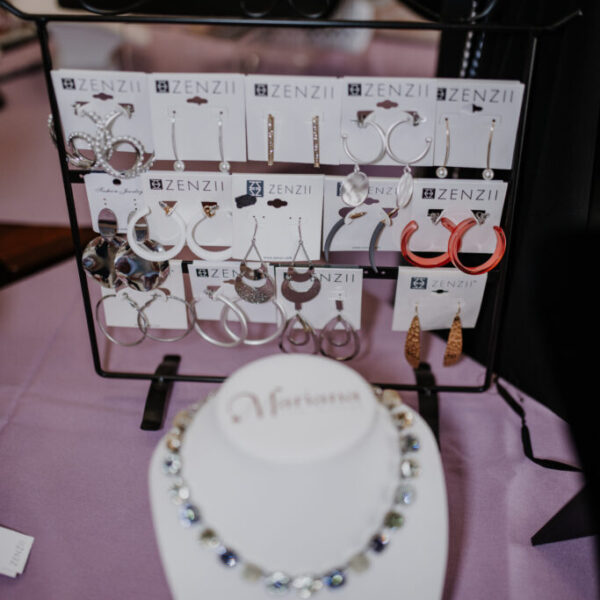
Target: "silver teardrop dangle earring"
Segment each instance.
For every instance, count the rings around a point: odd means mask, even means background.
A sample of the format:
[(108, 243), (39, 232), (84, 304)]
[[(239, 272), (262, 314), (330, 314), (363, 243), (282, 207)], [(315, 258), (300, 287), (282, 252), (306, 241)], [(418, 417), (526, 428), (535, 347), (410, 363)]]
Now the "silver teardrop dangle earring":
[(224, 144), (224, 122), (223, 120), (224, 114), (222, 110), (219, 113), (217, 124), (218, 124), (218, 137), (220, 157), (219, 170), (224, 173), (230, 174), (230, 163), (225, 159)]
[(313, 165), (316, 169), (320, 167), (320, 134), (319, 123), (320, 121), (319, 116), (313, 116), (312, 121), (312, 132), (313, 154)]
[(448, 175), (447, 164), (448, 164), (450, 149), (450, 134), (449, 121), (448, 117), (444, 117), (445, 125), (445, 138), (446, 142), (445, 153), (443, 164), (436, 169), (436, 176), (439, 178), (446, 178)]
[(273, 166), (274, 162), (274, 156), (275, 134), (275, 119), (272, 114), (268, 114), (267, 121), (267, 162), (268, 166)]
[(484, 180), (492, 180), (494, 177), (494, 172), (490, 166), (491, 150), (494, 132), (495, 130), (496, 120), (494, 117), (491, 122), (490, 131), (487, 148), (486, 161), (486, 168), (482, 172), (482, 176)]
[(185, 170), (185, 163), (179, 159), (179, 155), (177, 150), (176, 135), (176, 122), (177, 124), (176, 110), (173, 109), (171, 112), (171, 138), (173, 154), (175, 158), (173, 165), (173, 169), (178, 172), (181, 172)]
[[(343, 301), (338, 299), (335, 303), (337, 314), (329, 321), (325, 325), (322, 329), (319, 335), (319, 347), (321, 354), (330, 358), (340, 361), (347, 361), (351, 360), (357, 356), (360, 350), (360, 339), (356, 331), (342, 313), (343, 309)], [(339, 355), (334, 352), (332, 348), (341, 348), (350, 345), (350, 349), (347, 354)], [(336, 339), (336, 334), (342, 334), (342, 339)]]
[[(298, 245), (290, 266), (284, 276), (284, 280), (282, 284), (282, 295), (287, 299), (291, 301), (304, 303), (313, 299), (319, 294), (321, 287), (321, 283), (314, 273), (314, 266), (305, 248), (302, 235), (301, 222), (301, 217), (298, 218)], [(304, 255), (308, 269), (304, 272), (299, 272), (296, 268), (296, 260), (301, 250)], [(312, 284), (308, 290), (303, 291), (299, 291), (292, 287), (292, 282), (302, 283), (312, 280)], [(292, 294), (293, 299), (289, 298)]]
[[(234, 283), (234, 287), (237, 293), (240, 298), (254, 304), (260, 304), (268, 301), (275, 295), (276, 289), (274, 281), (268, 271), (268, 265), (264, 262), (256, 243), (256, 237), (258, 229), (258, 221), (254, 216), (255, 226), (250, 246), (240, 265), (240, 272), (236, 277)], [(260, 261), (260, 266), (256, 269), (248, 268), (247, 261), (253, 249)], [(254, 288), (243, 280), (256, 281), (264, 281), (263, 285)]]

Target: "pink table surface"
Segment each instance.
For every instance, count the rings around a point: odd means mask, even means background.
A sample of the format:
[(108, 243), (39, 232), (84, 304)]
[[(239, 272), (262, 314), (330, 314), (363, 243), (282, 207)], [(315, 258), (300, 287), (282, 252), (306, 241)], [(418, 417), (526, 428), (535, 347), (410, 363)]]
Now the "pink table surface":
[[(0, 291), (0, 524), (36, 537), (25, 573), (17, 581), (0, 576), (0, 596), (3, 600), (140, 598), (155, 600), (169, 598), (153, 534), (147, 490), (147, 472), (150, 456), (162, 433), (139, 430), (147, 382), (101, 379), (93, 373), (75, 267), (72, 261)], [(483, 394), (442, 394), (440, 398), (441, 446), (450, 508), (450, 551), (445, 598), (461, 600), (543, 598), (547, 600), (593, 599), (598, 581), (591, 537), (532, 548), (528, 539), (583, 486), (579, 474), (544, 470), (524, 458), (521, 448), (519, 420), (493, 390)], [(153, 370), (163, 353), (182, 353), (182, 372), (226, 373), (259, 355), (275, 352), (276, 348), (230, 351), (215, 349), (194, 334), (174, 345), (147, 341), (133, 349), (102, 350), (111, 367)], [(412, 373), (402, 357), (404, 334), (390, 333), (391, 305), (377, 297), (389, 295), (389, 282), (365, 294), (364, 354), (351, 365), (372, 380), (413, 381)], [(566, 424), (536, 401), (523, 397), (537, 455), (565, 461), (576, 461)], [(448, 370), (440, 367), (444, 343), (433, 336), (426, 342), (426, 356), (440, 383), (482, 381), (483, 368), (467, 357)], [(206, 393), (213, 385), (176, 383), (167, 417)], [(415, 406), (416, 394), (405, 393), (406, 402)]]

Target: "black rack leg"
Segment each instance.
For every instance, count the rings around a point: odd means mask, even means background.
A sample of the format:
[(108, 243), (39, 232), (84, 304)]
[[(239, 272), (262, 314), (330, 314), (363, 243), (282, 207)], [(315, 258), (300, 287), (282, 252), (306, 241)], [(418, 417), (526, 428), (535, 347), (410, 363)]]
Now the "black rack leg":
[(162, 362), (155, 371), (155, 378), (153, 378), (149, 389), (143, 414), (143, 418), (140, 428), (143, 430), (160, 430), (162, 427), (174, 381), (164, 379), (163, 375), (175, 375), (178, 370), (181, 358), (179, 355), (165, 355)]
[(530, 539), (533, 546), (591, 536), (600, 533), (598, 523), (593, 521), (591, 510), (591, 496), (589, 488), (586, 484), (574, 497)]
[(439, 446), (439, 400), (437, 392), (431, 390), (432, 386), (436, 385), (435, 378), (428, 363), (421, 362), (418, 368), (414, 369), (417, 383), (422, 388), (418, 391), (419, 413), (423, 417), (430, 427)]

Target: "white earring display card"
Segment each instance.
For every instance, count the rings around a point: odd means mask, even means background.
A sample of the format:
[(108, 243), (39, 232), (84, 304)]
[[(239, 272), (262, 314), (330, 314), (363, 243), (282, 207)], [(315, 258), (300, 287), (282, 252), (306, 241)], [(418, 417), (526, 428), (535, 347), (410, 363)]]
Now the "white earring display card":
[[(342, 301), (341, 315), (358, 331), (361, 326), (362, 282), (362, 269), (352, 268), (322, 268), (316, 267), (313, 274), (320, 282), (321, 287), (317, 296), (311, 300), (302, 304), (300, 312), (315, 329), (321, 329), (333, 318), (338, 314), (336, 301)], [(288, 267), (281, 266), (275, 268), (278, 298), (282, 303), (289, 318), (296, 314), (295, 304), (284, 297), (281, 290)], [(295, 282), (291, 284), (296, 291), (306, 291), (314, 284), (310, 280), (305, 282)], [(299, 265), (298, 270), (303, 272), (306, 268)]]
[(232, 243), (232, 214), (231, 175), (224, 173), (216, 172), (195, 172), (151, 171), (143, 174), (141, 178), (143, 187), (145, 204), (150, 208), (151, 212), (147, 217), (151, 239), (166, 244), (175, 243), (180, 233), (176, 223), (161, 207), (160, 203), (166, 203), (174, 208), (187, 224), (198, 221), (193, 232), (195, 242), (201, 246), (223, 246), (230, 247)]
[[(194, 305), (198, 320), (219, 320), (224, 307), (223, 303), (217, 300), (212, 300), (204, 293), (207, 288), (221, 288), (221, 293), (230, 300), (236, 302), (247, 316), (249, 322), (260, 323), (275, 323), (277, 315), (272, 302), (254, 304), (241, 300), (235, 290), (234, 285), (235, 278), (239, 275), (240, 262), (232, 261), (215, 262), (201, 261), (193, 261), (188, 267), (188, 271), (193, 297), (198, 302)], [(273, 278), (275, 275), (273, 267), (269, 265), (269, 273)], [(235, 318), (231, 310), (230, 317)]]
[[(387, 217), (391, 224), (383, 229), (376, 244), (376, 249), (380, 251), (400, 251), (400, 232), (411, 218), (411, 205), (401, 209), (389, 220), (389, 214), (397, 208), (396, 187), (399, 179), (391, 178), (369, 178), (369, 191), (367, 199), (363, 205), (353, 211), (352, 207), (347, 206), (341, 199), (341, 185), (344, 177), (325, 177), (323, 223), (323, 242), (336, 223), (343, 218), (346, 222), (335, 235), (330, 246), (330, 251), (365, 251), (369, 249), (370, 240), (373, 233), (378, 224)], [(352, 219), (349, 215), (350, 211), (361, 216)]]
[[(109, 128), (116, 141), (123, 136), (132, 136), (142, 143), (145, 151), (150, 154), (154, 149), (147, 89), (147, 77), (145, 73), (116, 71), (101, 71), (70, 69), (52, 70), (52, 80), (58, 104), (65, 137), (74, 132), (84, 132), (93, 136), (98, 133), (98, 128), (90, 116), (93, 112), (102, 119), (115, 110), (122, 110), (122, 114), (116, 117)], [(113, 149), (123, 152), (135, 152), (134, 148), (128, 143), (122, 143)], [(78, 149), (89, 149), (89, 145), (82, 139), (76, 139), (74, 143)]]
[(500, 225), (507, 188), (507, 183), (500, 181), (444, 179), (415, 179), (411, 209), (411, 218), (417, 222), (419, 228), (409, 239), (409, 248), (413, 251), (423, 251), (442, 252), (448, 250), (449, 231), (441, 225), (440, 216), (447, 217), (456, 224), (467, 218), (476, 218), (482, 222), (471, 229), (462, 237), (461, 252), (490, 253), (494, 251), (497, 242), (493, 227)]
[[(244, 76), (237, 74), (226, 74), (212, 73), (200, 74), (178, 73), (153, 73), (148, 76), (151, 113), (157, 158), (175, 160), (246, 161), (244, 89)], [(223, 156), (221, 157), (221, 139)]]
[[(142, 292), (123, 286), (117, 293), (117, 297), (104, 300), (103, 305), (106, 325), (110, 327), (121, 327), (138, 328), (138, 313), (124, 297), (124, 293), (141, 307), (151, 300), (154, 295), (159, 296), (145, 308), (144, 312), (148, 320), (149, 328), (172, 329), (188, 329), (188, 314), (184, 303), (173, 298), (167, 300), (167, 295), (185, 300), (185, 294), (181, 260), (171, 260), (169, 264), (169, 275), (159, 289), (147, 292)], [(106, 296), (114, 294), (114, 290), (102, 288), (102, 295)]]
[(449, 329), (453, 319), (459, 309), (463, 328), (475, 328), (480, 310), (488, 274), (474, 277), (454, 269), (422, 269), (411, 267), (399, 267), (394, 307), (392, 331), (408, 331), (411, 322), (417, 311), (419, 318), (421, 330), (430, 330)]
[[(357, 162), (362, 165), (371, 164), (385, 148), (385, 139), (378, 131), (378, 126), (384, 137), (389, 137), (389, 145), (395, 159), (388, 152), (374, 164), (383, 165), (413, 164), (427, 166), (433, 165), (433, 146), (436, 110), (436, 87), (434, 79), (383, 78), (373, 77), (345, 77), (341, 80), (342, 90), (342, 110), (341, 135), (338, 139), (339, 163), (346, 164)], [(350, 154), (345, 151), (342, 136), (347, 136), (347, 148)]]
[(339, 164), (339, 155), (337, 143), (339, 136), (340, 110), (340, 83), (337, 78), (327, 77), (253, 75), (245, 77), (246, 89), (246, 111), (248, 156), (250, 160), (267, 161), (269, 153), (268, 135), (270, 114), (272, 118), (273, 146), (273, 160), (275, 164), (282, 162), (332, 164)]
[(140, 178), (122, 179), (116, 179), (110, 175), (102, 173), (89, 173), (83, 176), (86, 190), (92, 222), (93, 231), (99, 232), (98, 217), (103, 209), (110, 209), (116, 217), (118, 233), (125, 233), (127, 229), (128, 218), (139, 209), (145, 207), (142, 188), (142, 182)]
[[(304, 246), (311, 260), (320, 260), (324, 177), (319, 175), (295, 175), (233, 174), (233, 258), (244, 259), (251, 245), (253, 237), (256, 232), (256, 245), (263, 259), (267, 261), (291, 261), (298, 248), (301, 234)], [(307, 259), (301, 251), (296, 259), (300, 262)], [(247, 258), (251, 261), (258, 260), (255, 251)]]
[(447, 137), (449, 141), (447, 166), (486, 169), (489, 148), (489, 166), (493, 169), (511, 169), (513, 154), (520, 116), (524, 85), (517, 81), (461, 79), (438, 79), (436, 83), (437, 87), (437, 102), (435, 152), (435, 165), (443, 165), (447, 149)]

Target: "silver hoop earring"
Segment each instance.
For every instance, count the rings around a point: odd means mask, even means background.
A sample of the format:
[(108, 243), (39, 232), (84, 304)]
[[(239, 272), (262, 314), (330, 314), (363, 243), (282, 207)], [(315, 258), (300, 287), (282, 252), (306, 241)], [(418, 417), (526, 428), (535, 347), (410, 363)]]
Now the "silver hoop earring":
[[(249, 338), (242, 339), (243, 344), (251, 346), (257, 346), (269, 343), (279, 338), (286, 324), (287, 316), (283, 307), (279, 301), (274, 297), (269, 300), (275, 306), (276, 312), (276, 330), (271, 334), (262, 338), (247, 339)], [(230, 308), (226, 304), (221, 311), (220, 319), (221, 325), (230, 337), (235, 340), (239, 337), (231, 329), (227, 321)], [(233, 303), (237, 304), (241, 299), (233, 300)]]
[[(151, 298), (139, 309), (137, 322), (139, 329), (149, 339), (160, 342), (176, 342), (186, 337), (193, 328), (196, 318), (195, 312), (193, 306), (184, 299), (176, 296), (156, 294), (153, 294)], [(145, 310), (153, 303), (161, 297), (165, 297), (165, 302), (175, 300), (184, 304), (188, 319), (188, 327), (181, 335), (163, 338), (149, 333), (151, 326), (147, 317)], [(143, 313), (145, 318), (142, 316)]]
[(127, 234), (128, 243), (133, 252), (142, 258), (149, 261), (166, 261), (171, 259), (178, 255), (186, 244), (186, 226), (183, 219), (176, 210), (176, 206), (169, 206), (165, 201), (160, 201), (159, 205), (164, 211), (167, 217), (172, 218), (176, 224), (178, 229), (178, 238), (176, 243), (170, 250), (153, 250), (148, 245), (138, 243), (135, 228), (137, 223), (142, 219), (149, 215), (151, 211), (149, 207), (140, 208), (130, 219), (128, 223)]
[(171, 140), (173, 153), (175, 160), (173, 166), (174, 171), (181, 172), (185, 171), (185, 164), (180, 158), (177, 150), (176, 135), (176, 125), (177, 121), (176, 114), (176, 110), (172, 110), (170, 119), (171, 121)]
[[(236, 292), (240, 298), (250, 303), (259, 304), (269, 301), (275, 294), (276, 290), (274, 281), (268, 271), (268, 265), (264, 262), (256, 244), (256, 236), (258, 228), (258, 222), (254, 216), (255, 226), (249, 249), (240, 264), (240, 273), (235, 277), (234, 286)], [(257, 269), (253, 269), (247, 266), (247, 261), (253, 249), (259, 259), (260, 265)], [(263, 285), (258, 287), (254, 287), (246, 283), (244, 279), (252, 281), (264, 281)]]
[[(214, 290), (207, 288), (204, 292), (209, 299), (221, 302), (236, 315), (240, 323), (241, 329), (241, 335), (234, 337), (228, 333), (228, 336), (232, 338), (231, 341), (222, 341), (215, 338), (206, 333), (199, 325), (197, 319), (194, 322), (194, 328), (199, 335), (208, 342), (214, 345), (225, 348), (231, 348), (241, 345), (248, 335), (248, 325), (246, 317), (242, 310), (232, 301), (230, 300), (222, 293), (221, 288)], [(194, 310), (200, 299), (195, 299), (193, 303)]]
[[(347, 361), (351, 360), (357, 356), (360, 350), (360, 339), (357, 332), (342, 314), (343, 308), (343, 301), (337, 299), (335, 303), (337, 314), (329, 321), (325, 325), (322, 329), (319, 335), (319, 349), (322, 355), (340, 361)], [(348, 345), (352, 346), (350, 350), (347, 354), (339, 355), (333, 352), (333, 348), (342, 348)], [(335, 339), (335, 334), (339, 332), (344, 336), (341, 341)]]
[(379, 151), (375, 157), (371, 160), (364, 160), (360, 159), (350, 150), (348, 140), (348, 134), (344, 132), (341, 134), (344, 151), (354, 165), (353, 171), (345, 177), (341, 184), (340, 194), (342, 200), (347, 206), (356, 207), (362, 204), (368, 196), (369, 182), (367, 175), (360, 170), (359, 164), (374, 164), (378, 162), (385, 156), (386, 150), (386, 137), (384, 132), (380, 125), (370, 118), (372, 113), (359, 112), (356, 122), (359, 128), (372, 127), (376, 132), (381, 144)]
[[(103, 303), (112, 298), (117, 298), (117, 293), (113, 293), (101, 297), (95, 307), (95, 318), (99, 328), (105, 337), (110, 341), (120, 346), (129, 347), (135, 346), (141, 343), (146, 337), (146, 333), (142, 331), (141, 337), (131, 342), (124, 342), (117, 339), (108, 332), (105, 325), (100, 318), (100, 308)], [(142, 322), (148, 323), (147, 317), (139, 305), (125, 292), (122, 297), (138, 314), (138, 325), (141, 317)]]
[(220, 251), (209, 251), (198, 244), (195, 239), (196, 228), (202, 223), (211, 219), (215, 216), (216, 212), (219, 208), (219, 204), (212, 202), (202, 202), (203, 209), (199, 215), (187, 225), (185, 237), (188, 246), (195, 255), (204, 260), (211, 261), (228, 260), (232, 255), (232, 248), (230, 247)]
[(492, 180), (494, 177), (494, 172), (490, 166), (492, 141), (495, 129), (496, 121), (494, 117), (491, 122), (490, 131), (487, 148), (486, 159), (486, 168), (482, 172), (482, 176), (484, 180)]
[(439, 178), (446, 178), (448, 174), (447, 166), (449, 158), (450, 148), (450, 135), (449, 120), (446, 116), (444, 119), (445, 123), (445, 139), (446, 143), (444, 160), (442, 165), (436, 169), (436, 176)]

